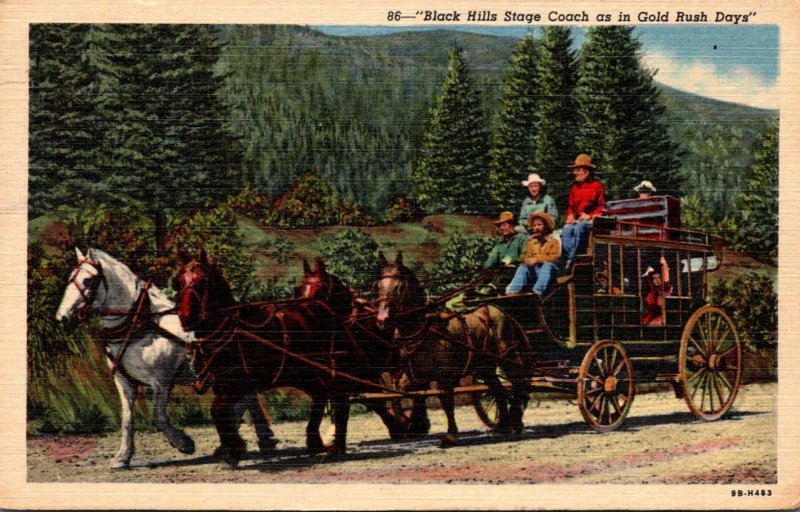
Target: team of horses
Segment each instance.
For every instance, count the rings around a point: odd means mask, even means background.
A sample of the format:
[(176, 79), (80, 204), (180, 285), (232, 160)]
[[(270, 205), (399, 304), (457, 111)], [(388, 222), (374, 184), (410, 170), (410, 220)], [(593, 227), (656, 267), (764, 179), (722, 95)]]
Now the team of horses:
[[(265, 302), (237, 302), (222, 269), (202, 251), (197, 255), (180, 254), (180, 268), (175, 279), (176, 299), (174, 304), (157, 287), (138, 278), (128, 267), (96, 248), (84, 255), (77, 250), (78, 263), (68, 282), (56, 318), (70, 328), (91, 313), (103, 318), (103, 333), (109, 364), (122, 401), (122, 444), (111, 466), (128, 468), (133, 452), (132, 406), (140, 383), (153, 388), (153, 420), (172, 445), (184, 453), (193, 453), (195, 443), (184, 433), (170, 424), (165, 409), (173, 386), (193, 380), (196, 391), (213, 390), (211, 416), (221, 442), (215, 454), (225, 466), (235, 467), (245, 455), (245, 444), (238, 431), (244, 409), (250, 410), (262, 453), (268, 454), (275, 444), (257, 393), (278, 387), (294, 387), (307, 393), (313, 402), (306, 430), (307, 450), (335, 457), (344, 455), (351, 398), (371, 392), (374, 397), (386, 392), (425, 390), (435, 381), (449, 426), (439, 445), (446, 447), (458, 443), (454, 389), (464, 376), (473, 375), (483, 380), (498, 406), (497, 433), (505, 434), (522, 431), (522, 415), (528, 399), (533, 353), (522, 330), (515, 320), (491, 304), (466, 312), (453, 312), (429, 301), (423, 285), (398, 255), (392, 263), (379, 253), (380, 267), (373, 300), (365, 300), (327, 271), (324, 262), (317, 257), (313, 268), (304, 260), (304, 276), (296, 298)], [(361, 400), (382, 419), (392, 440), (429, 431), (424, 394), (413, 394), (414, 406), (407, 416), (384, 399)], [(331, 446), (324, 445), (319, 428), (328, 402), (336, 431)], [(510, 401), (498, 377), (498, 368), (508, 377), (512, 390)], [(186, 374), (187, 348), (191, 355), (192, 376)]]

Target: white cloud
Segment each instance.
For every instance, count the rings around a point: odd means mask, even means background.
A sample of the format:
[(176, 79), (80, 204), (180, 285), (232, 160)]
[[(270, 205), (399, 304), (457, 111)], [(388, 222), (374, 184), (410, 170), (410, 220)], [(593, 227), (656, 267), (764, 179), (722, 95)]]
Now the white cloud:
[(768, 83), (764, 79), (743, 66), (732, 66), (722, 73), (710, 62), (695, 59), (684, 61), (673, 56), (657, 52), (648, 52), (641, 61), (648, 68), (658, 70), (655, 80), (665, 85), (696, 94), (717, 99), (761, 108), (778, 109), (780, 104), (778, 86)]

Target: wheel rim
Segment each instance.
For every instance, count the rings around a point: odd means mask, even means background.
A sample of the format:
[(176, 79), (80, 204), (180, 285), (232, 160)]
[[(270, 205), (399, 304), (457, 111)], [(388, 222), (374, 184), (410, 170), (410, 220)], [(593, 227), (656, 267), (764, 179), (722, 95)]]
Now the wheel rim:
[[(498, 425), (500, 417), (499, 411), (495, 397), (487, 390), (472, 393), (472, 399), (474, 408), (479, 418), (484, 425), (491, 429), (495, 429)], [(506, 384), (509, 380), (503, 370), (499, 368), (496, 371), (501, 384)], [(483, 380), (475, 375), (471, 381), (476, 384), (484, 384)], [(527, 407), (527, 400), (522, 408)], [(507, 398), (510, 399), (507, 392)]]
[(737, 395), (742, 369), (742, 358), (741, 345), (735, 326), (729, 316), (719, 308), (708, 306), (697, 311), (689, 319), (682, 335), (679, 362), (679, 376), (685, 400), (691, 412), (697, 417), (706, 421), (712, 421), (718, 419), (730, 409)]
[(578, 405), (584, 419), (594, 430), (603, 431), (614, 430), (620, 426), (627, 415), (634, 396), (633, 370), (630, 360), (621, 345), (612, 341), (603, 341), (592, 346), (585, 356), (579, 372), (578, 383)]
[(493, 429), (497, 427), (499, 419), (499, 413), (496, 400), (488, 391), (483, 392), (475, 392), (473, 395), (473, 404), (479, 418), (488, 428)]

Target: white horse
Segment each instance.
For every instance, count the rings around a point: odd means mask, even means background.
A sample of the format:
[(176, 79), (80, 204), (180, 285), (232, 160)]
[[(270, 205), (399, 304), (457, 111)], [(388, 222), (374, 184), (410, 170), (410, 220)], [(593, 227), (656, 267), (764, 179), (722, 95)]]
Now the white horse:
[[(122, 405), (122, 437), (120, 447), (111, 464), (111, 468), (128, 468), (134, 452), (134, 430), (132, 414), (139, 384), (150, 386), (153, 391), (152, 415), (155, 426), (164, 433), (170, 444), (182, 453), (191, 454), (195, 449), (194, 441), (184, 432), (172, 426), (167, 415), (167, 406), (173, 386), (187, 383), (184, 370), (187, 360), (186, 346), (194, 340), (193, 333), (184, 331), (173, 304), (160, 289), (140, 279), (125, 265), (101, 250), (90, 248), (85, 256), (76, 247), (77, 265), (70, 277), (55, 318), (68, 328), (74, 328), (81, 318), (89, 314), (99, 315), (104, 325), (105, 350)], [(263, 404), (256, 395), (250, 395), (243, 400), (237, 413), (241, 415), (245, 409), (249, 410), (255, 427), (261, 452), (265, 453), (274, 448), (276, 442), (268, 425)]]

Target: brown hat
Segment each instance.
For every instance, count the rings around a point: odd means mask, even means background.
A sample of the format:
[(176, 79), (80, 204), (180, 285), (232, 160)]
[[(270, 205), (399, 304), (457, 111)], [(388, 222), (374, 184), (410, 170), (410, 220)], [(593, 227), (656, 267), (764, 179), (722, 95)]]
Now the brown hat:
[(586, 154), (579, 154), (576, 158), (574, 164), (568, 166), (572, 169), (579, 167), (585, 167), (595, 171), (595, 167), (592, 163), (592, 160), (590, 156)]
[(540, 211), (529, 214), (527, 221), (529, 226), (531, 226), (534, 219), (539, 218), (543, 220), (548, 229), (548, 232), (552, 232), (555, 226), (555, 222), (552, 217), (547, 213), (543, 211)]
[(509, 211), (505, 211), (500, 214), (498, 218), (491, 223), (498, 225), (508, 222), (513, 224), (517, 221), (513, 213)]

